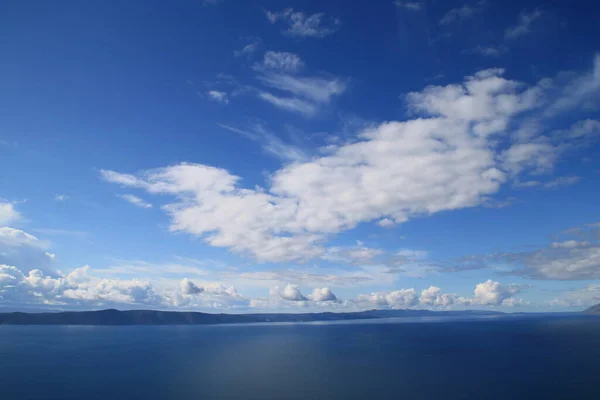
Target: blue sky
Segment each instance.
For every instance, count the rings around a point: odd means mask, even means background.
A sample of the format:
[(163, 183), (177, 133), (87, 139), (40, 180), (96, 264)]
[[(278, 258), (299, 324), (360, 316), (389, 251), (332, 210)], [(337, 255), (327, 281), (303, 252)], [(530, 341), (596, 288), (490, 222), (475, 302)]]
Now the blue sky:
[(108, 307), (251, 311), (352, 310), (375, 308), (495, 309), (550, 311), (575, 310), (600, 302), (600, 161), (600, 50), (597, 46), (599, 8), (591, 2), (404, 1), (354, 2), (221, 1), (166, 2), (8, 2), (0, 17), (0, 89), (0, 307), (86, 309)]

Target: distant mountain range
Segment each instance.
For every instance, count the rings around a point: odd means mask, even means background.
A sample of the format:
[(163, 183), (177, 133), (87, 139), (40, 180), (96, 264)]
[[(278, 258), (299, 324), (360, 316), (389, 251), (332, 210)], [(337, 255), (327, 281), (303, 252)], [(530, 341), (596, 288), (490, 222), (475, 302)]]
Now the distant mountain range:
[(584, 313), (594, 315), (599, 315), (600, 317), (600, 304), (595, 305), (585, 310)]
[(269, 314), (215, 314), (196, 312), (177, 312), (146, 310), (135, 310), (121, 311), (113, 309), (96, 311), (57, 312), (35, 313), (14, 312), (6, 313), (0, 313), (0, 325), (160, 325), (202, 325), (244, 323), (293, 322), (307, 322), (372, 319), (396, 317), (456, 316), (467, 316), (498, 315), (504, 313), (492, 311), (440, 311), (418, 310), (373, 310), (358, 312), (335, 313), (331, 312), (294, 314), (273, 313)]

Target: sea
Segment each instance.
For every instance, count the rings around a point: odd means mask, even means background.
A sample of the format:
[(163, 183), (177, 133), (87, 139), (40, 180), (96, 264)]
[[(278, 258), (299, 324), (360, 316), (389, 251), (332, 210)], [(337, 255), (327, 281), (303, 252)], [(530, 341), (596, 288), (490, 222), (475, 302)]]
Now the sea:
[(447, 317), (403, 318), (354, 322), (192, 326), (0, 326), (0, 400), (69, 399), (441, 399), (529, 399), (600, 399), (600, 317), (577, 315), (501, 316), (456, 319)]

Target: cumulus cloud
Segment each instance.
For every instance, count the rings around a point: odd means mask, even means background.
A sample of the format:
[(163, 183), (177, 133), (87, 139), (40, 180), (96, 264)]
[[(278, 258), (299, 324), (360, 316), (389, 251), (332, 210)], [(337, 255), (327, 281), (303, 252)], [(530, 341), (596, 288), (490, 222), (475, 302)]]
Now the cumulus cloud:
[(155, 282), (137, 279), (102, 278), (88, 266), (74, 269), (68, 273), (59, 273), (55, 276), (48, 276), (36, 268), (25, 272), (17, 267), (1, 264), (0, 269), (0, 304), (12, 306), (52, 306), (65, 309), (90, 309), (111, 307), (126, 308), (182, 309), (276, 309), (313, 308), (350, 311), (369, 309), (442, 308), (473, 306), (497, 307), (527, 304), (523, 300), (515, 297), (524, 287), (515, 284), (505, 285), (490, 280), (476, 285), (473, 298), (463, 297), (450, 293), (443, 293), (439, 287), (432, 286), (419, 292), (413, 288), (374, 292), (343, 300), (338, 298), (329, 287), (317, 287), (306, 297), (295, 283), (269, 289), (270, 298), (260, 297), (250, 299), (241, 295), (234, 286), (226, 286), (219, 283), (197, 284), (186, 278), (176, 284)]
[(0, 198), (0, 225), (7, 225), (15, 222), (21, 219), (21, 214), (14, 208), (14, 203), (5, 201)]
[(297, 285), (292, 284), (288, 284), (282, 289), (276, 286), (270, 289), (270, 296), (278, 296), (282, 299), (290, 301), (304, 301), (308, 300), (301, 292)]
[(26, 272), (34, 268), (41, 269), (45, 274), (55, 275), (54, 262), (54, 255), (46, 251), (48, 244), (47, 242), (39, 239), (35, 236), (21, 230), (9, 227), (0, 227), (0, 264), (5, 264), (18, 267), (22, 269)]
[(149, 209), (147, 208), (152, 208), (152, 204), (146, 202), (137, 196), (130, 194), (126, 194), (122, 195), (118, 195), (118, 198), (119, 197), (133, 205), (137, 207), (144, 208)]
[(470, 303), (467, 299), (456, 296), (455, 294), (443, 293), (439, 287), (434, 286), (430, 286), (429, 288), (423, 290), (420, 297), (419, 302), (420, 305), (433, 307), (437, 306), (446, 307), (451, 306), (457, 304), (465, 304), (465, 305)]
[(475, 286), (473, 302), (476, 304), (487, 305), (499, 305), (503, 304), (509, 300), (515, 295), (521, 292), (522, 286), (514, 284), (507, 285), (503, 285), (498, 282), (488, 280)]
[(142, 306), (158, 309), (183, 308), (223, 308), (248, 307), (249, 301), (237, 292), (234, 286), (225, 287), (219, 284), (207, 284), (202, 287), (185, 278), (178, 287), (173, 287), (158, 285), (148, 281), (136, 279), (105, 279), (93, 274), (89, 266), (74, 269), (68, 274), (59, 273), (56, 277), (49, 276), (35, 268), (26, 273), (14, 266), (0, 265), (0, 303), (7, 305), (27, 306), (34, 305), (38, 306), (51, 305), (68, 309), (83, 309), (112, 307), (129, 308)]
[(515, 144), (501, 154), (504, 168), (514, 174), (518, 174), (524, 170), (529, 170), (535, 174), (543, 173), (552, 169), (555, 163), (557, 156), (557, 152), (555, 147), (549, 143), (545, 142), (540, 142), (536, 143), (521, 143)]
[(315, 288), (311, 294), (309, 295), (309, 299), (316, 302), (332, 301), (336, 301), (338, 299), (335, 295), (329, 288), (325, 287), (323, 288)]
[[(557, 159), (554, 145), (542, 136), (531, 138), (526, 142), (504, 143), (511, 139), (509, 127), (521, 113), (544, 112), (544, 107), (554, 102), (545, 97), (545, 83), (531, 87), (504, 78), (501, 69), (488, 69), (466, 78), (465, 83), (431, 87), (405, 96), (409, 109), (418, 116), (411, 120), (387, 122), (364, 129), (354, 141), (330, 146), (326, 155), (286, 165), (270, 175), (266, 187), (243, 188), (241, 178), (224, 169), (198, 164), (186, 163), (129, 174), (106, 170), (101, 171), (102, 178), (123, 186), (143, 188), (151, 193), (171, 196), (175, 200), (163, 208), (171, 217), (171, 230), (185, 232), (202, 237), (209, 244), (249, 255), (261, 261), (279, 262), (314, 258), (325, 254), (324, 242), (330, 235), (351, 229), (363, 222), (389, 220), (397, 224), (418, 216), (487, 204), (506, 181), (529, 173), (540, 174), (551, 170)], [(284, 85), (296, 94), (316, 101), (329, 98), (327, 92), (309, 90), (294, 77), (287, 77)], [(580, 82), (577, 75), (569, 82)]]
[(180, 286), (182, 294), (187, 295), (193, 295), (202, 293), (205, 289), (201, 287), (199, 287), (191, 281), (189, 279), (185, 278), (180, 282)]
[(378, 307), (387, 307), (396, 309), (409, 308), (417, 305), (419, 301), (419, 297), (415, 289), (412, 288), (408, 289), (402, 289), (389, 292), (376, 292), (369, 294), (359, 295), (356, 299), (357, 304), (366, 304)]
[(324, 13), (317, 13), (310, 15), (300, 12), (296, 12), (291, 7), (278, 12), (266, 11), (267, 18), (272, 24), (281, 22), (287, 25), (287, 29), (283, 31), (284, 34), (295, 37), (305, 37), (322, 38), (331, 34), (339, 29), (341, 22), (338, 18), (326, 18)]
[(385, 218), (380, 220), (376, 223), (381, 227), (386, 228), (390, 228), (395, 226), (395, 222), (388, 218)]
[(420, 294), (413, 288), (403, 289), (387, 292), (382, 291), (364, 295), (360, 295), (350, 302), (364, 309), (370, 307), (400, 309), (419, 307), (447, 309), (453, 307), (495, 307), (506, 306), (511, 307), (526, 304), (524, 300), (513, 297), (523, 291), (523, 286), (513, 284), (505, 285), (489, 280), (476, 285), (473, 297), (467, 297), (459, 296), (453, 293), (443, 293), (441, 287), (431, 286), (422, 290)]
[(515, 39), (526, 34), (530, 33), (532, 23), (543, 15), (540, 9), (536, 9), (531, 11), (524, 10), (519, 14), (518, 19), (516, 24), (507, 28), (505, 31), (505, 39)]

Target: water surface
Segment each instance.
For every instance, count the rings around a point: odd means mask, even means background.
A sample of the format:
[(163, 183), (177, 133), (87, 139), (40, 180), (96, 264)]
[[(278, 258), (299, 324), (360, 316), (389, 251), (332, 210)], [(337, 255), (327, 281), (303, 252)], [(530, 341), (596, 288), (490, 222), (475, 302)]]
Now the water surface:
[(126, 398), (155, 399), (397, 399), (600, 399), (600, 318), (567, 316), (517, 318), (473, 318), (466, 320), (429, 319), (396, 321), (363, 321), (359, 323), (214, 326), (0, 326), (0, 399), (111, 399)]

